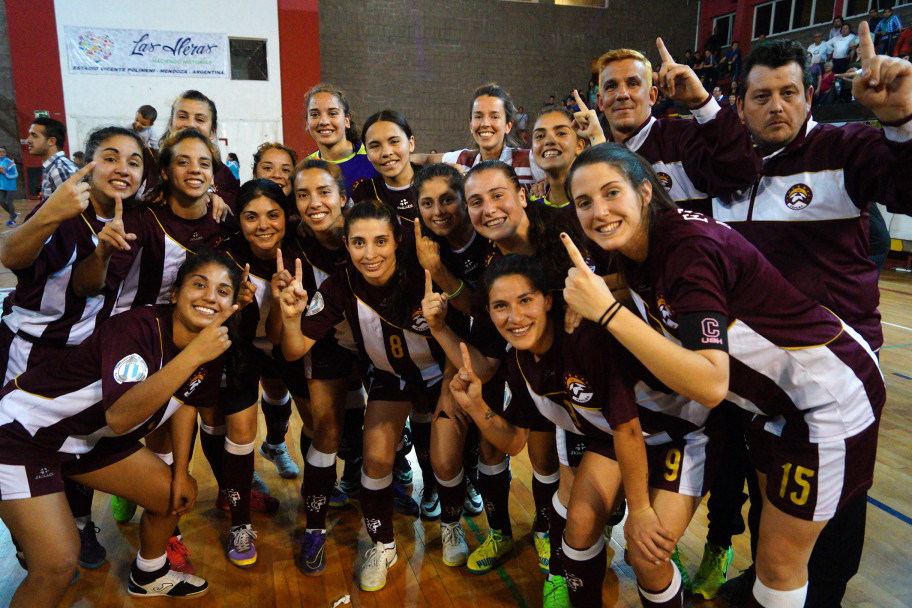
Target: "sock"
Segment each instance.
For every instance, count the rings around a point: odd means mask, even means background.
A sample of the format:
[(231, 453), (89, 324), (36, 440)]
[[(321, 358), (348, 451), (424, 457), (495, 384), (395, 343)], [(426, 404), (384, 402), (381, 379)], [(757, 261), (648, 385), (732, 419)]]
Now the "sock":
[[(568, 545), (566, 540), (562, 540), (562, 553), (561, 560), (565, 573), (571, 604), (575, 608), (601, 607), (602, 585), (605, 576), (607, 561), (604, 538), (600, 535), (593, 547), (583, 550), (577, 550)], [(646, 604), (644, 599), (644, 607), (652, 604)]]
[(804, 608), (808, 587), (807, 583), (802, 587), (798, 589), (785, 591), (774, 590), (765, 586), (757, 576), (754, 583), (752, 596), (757, 605), (766, 608)]
[(450, 480), (443, 480), (438, 477), (436, 479), (439, 499), (441, 506), (441, 524), (447, 524), (458, 522), (462, 514), (466, 488), (466, 482), (464, 471), (460, 470), (456, 477)]
[(255, 441), (245, 445), (236, 444), (226, 437), (224, 443), (222, 458), (225, 483), (225, 490), (230, 508), (232, 527), (251, 523), (250, 514), (250, 504), (251, 484), (254, 467), (254, 447)]
[(329, 454), (321, 452), (311, 445), (305, 459), (305, 477), (308, 481), (305, 487), (304, 498), (304, 505), (307, 518), (307, 529), (325, 529), (326, 514), (328, 506), (328, 499), (333, 487), (336, 477), (336, 453)]
[(658, 592), (650, 592), (638, 585), (638, 590), (642, 605), (646, 608), (683, 608), (683, 590), (681, 574), (677, 568), (672, 562), (671, 566), (672, 572), (672, 580), (666, 589)]
[(537, 472), (533, 471), (532, 490), (536, 512), (536, 517), (533, 523), (533, 532), (546, 532), (549, 530), (548, 515), (552, 508), (552, 498), (558, 489), (559, 483), (559, 471), (551, 475), (542, 475)]
[(552, 498), (552, 506), (549, 516), (549, 529), (551, 553), (549, 564), (550, 574), (553, 576), (564, 576), (564, 571), (562, 563), (562, 542), (559, 542), (563, 537), (565, 526), (566, 528), (567, 509), (560, 501), (556, 491)]
[[(360, 478), (360, 465), (362, 457), (363, 443), (363, 436), (364, 406), (345, 410), (343, 423), (342, 436), (339, 447), (338, 457), (347, 462), (355, 462), (358, 466), (358, 475)], [(349, 397), (354, 393), (361, 394), (357, 391), (349, 391)]]
[(167, 553), (157, 558), (146, 560), (138, 553), (131, 567), (131, 576), (136, 583), (143, 585), (150, 583), (163, 576), (167, 573), (170, 568), (170, 564), (167, 559)]
[(223, 457), (227, 428), (225, 425), (213, 427), (200, 423), (200, 441), (203, 452), (206, 458), (209, 463), (218, 486), (220, 490), (224, 490), (225, 486), (223, 471)]
[(430, 492), (436, 487), (436, 480), (434, 475), (430, 457), (431, 433), (431, 421), (434, 414), (426, 414), (412, 413), (410, 416), (410, 423), (418, 464), (422, 474), (425, 495)]
[(312, 437), (308, 436), (305, 431), (307, 430), (302, 426), (299, 439), (299, 448), (302, 454), (306, 454), (308, 453), (313, 441)]
[(482, 496), (489, 528), (499, 530), (503, 536), (512, 537), (512, 528), (508, 510), (510, 484), (511, 480), (509, 466), (509, 459), (505, 458), (502, 462), (496, 465), (489, 465), (479, 462), (478, 467), (478, 484), (477, 489)]
[[(66, 477), (64, 479), (64, 493), (74, 518), (78, 520), (84, 517), (86, 524), (91, 518), (91, 508), (94, 495), (94, 490), (70, 479)], [(81, 530), (85, 526), (78, 528)]]
[(470, 424), (468, 429), (465, 443), (463, 451), (463, 465), (464, 473), (468, 481), (477, 487), (478, 475), (478, 465), (480, 450), (480, 436), (477, 428), (474, 424)]
[(387, 543), (394, 543), (393, 528), (394, 492), (391, 474), (381, 479), (370, 478), (362, 472), (361, 483), (362, 487), (360, 500), (366, 527), (372, 543), (382, 542)]
[(261, 399), (266, 429), (266, 442), (270, 447), (279, 445), (285, 443), (285, 436), (288, 430), (291, 413), (291, 396), (289, 392), (279, 400), (270, 399), (264, 392)]

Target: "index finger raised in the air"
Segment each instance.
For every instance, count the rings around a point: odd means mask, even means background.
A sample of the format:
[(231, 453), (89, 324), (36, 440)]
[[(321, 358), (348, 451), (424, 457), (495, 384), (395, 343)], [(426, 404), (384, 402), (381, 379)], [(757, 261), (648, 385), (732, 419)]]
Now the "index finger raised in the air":
[(232, 306), (225, 310), (219, 313), (215, 318), (213, 323), (216, 327), (220, 326), (232, 316), (239, 308), (239, 304), (233, 304)]
[(588, 108), (580, 96), (578, 90), (574, 88), (573, 94), (575, 101), (581, 112), (587, 112)]
[(872, 38), (870, 33), (870, 29), (866, 21), (862, 21), (859, 26), (858, 35), (859, 43), (857, 51), (862, 63), (863, 67), (867, 65), (868, 62), (876, 56), (876, 52)]
[(248, 262), (245, 266), (241, 281), (242, 285), (247, 283), (249, 282), (249, 278), (250, 266)]
[(277, 273), (280, 274), (284, 271), (284, 267), (282, 253), (281, 249), (277, 249), (277, 254), (276, 261)]
[(303, 270), (301, 258), (296, 258), (295, 269), (295, 279), (299, 284), (303, 285)]
[(420, 243), (423, 237), (421, 228), (421, 224), (420, 219), (416, 218), (413, 223), (415, 234), (416, 243)]
[(425, 268), (425, 296), (431, 296), (434, 292), (433, 287), (433, 283), (430, 271)]
[(463, 362), (463, 366), (467, 371), (470, 375), (474, 375), (472, 367), (471, 358), (467, 346), (465, 342), (460, 342), (460, 348)]
[(95, 161), (86, 164), (72, 175), (66, 182), (73, 183), (78, 183), (92, 171), (96, 165)]
[(663, 41), (661, 37), (656, 39), (656, 43), (661, 59), (663, 63), (675, 63), (674, 59), (665, 46)]
[(582, 255), (567, 233), (561, 233), (561, 238), (571, 260), (578, 269), (585, 272), (589, 272), (590, 270)]

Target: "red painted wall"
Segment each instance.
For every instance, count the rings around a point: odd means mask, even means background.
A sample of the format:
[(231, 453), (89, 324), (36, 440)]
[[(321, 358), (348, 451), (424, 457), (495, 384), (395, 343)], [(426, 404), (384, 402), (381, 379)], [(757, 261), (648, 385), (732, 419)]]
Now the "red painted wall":
[[(732, 36), (732, 39), (740, 42), (743, 55), (749, 51), (753, 29), (754, 7), (770, 0), (702, 0), (698, 35), (699, 44), (701, 48), (705, 44), (706, 40), (712, 32), (714, 18), (726, 14), (736, 12)], [(843, 0), (836, 0), (835, 7), (836, 14), (842, 14), (843, 8)]]
[(284, 144), (296, 150), (300, 159), (317, 149), (315, 142), (305, 131), (305, 119), (304, 98), (307, 91), (321, 80), (318, 0), (278, 0), (278, 6), (280, 49), (280, 63), (282, 78), (282, 103)]
[[(36, 110), (47, 110), (52, 117), (65, 123), (66, 119), (54, 5), (54, 0), (30, 0), (26, 2), (6, 2), (6, 8), (11, 58), (13, 83), (16, 101), (18, 134), (20, 139), (26, 138)], [(21, 146), (24, 167), (36, 167), (41, 165), (40, 159), (29, 155), (27, 147)], [(35, 185), (28, 183), (28, 190), (32, 191)], [(64, 148), (69, 151), (69, 140)]]

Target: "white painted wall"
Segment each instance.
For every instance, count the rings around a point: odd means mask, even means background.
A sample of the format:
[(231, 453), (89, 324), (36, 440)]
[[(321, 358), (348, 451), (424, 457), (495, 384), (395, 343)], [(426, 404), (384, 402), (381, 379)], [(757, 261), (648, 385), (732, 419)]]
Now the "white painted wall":
[[(159, 115), (154, 127), (157, 134), (165, 129), (173, 100), (183, 90), (198, 89), (215, 101), (218, 111), (218, 137), (229, 142), (219, 141), (223, 160), (229, 151), (236, 153), (241, 161), (241, 182), (251, 178), (252, 153), (263, 141), (282, 141), (281, 85), (277, 2), (273, 0), (159, 0), (155, 2), (112, 2), (108, 0), (56, 0), (55, 7), (68, 135), (71, 150), (81, 149), (88, 133), (95, 127), (108, 124), (130, 125), (137, 109), (144, 104), (154, 105)], [(224, 33), (231, 37), (266, 39), (269, 81), (237, 81), (225, 78), (182, 78), (84, 74), (73, 74), (68, 71), (64, 26), (103, 27), (122, 29), (146, 29), (185, 32), (207, 32)]]

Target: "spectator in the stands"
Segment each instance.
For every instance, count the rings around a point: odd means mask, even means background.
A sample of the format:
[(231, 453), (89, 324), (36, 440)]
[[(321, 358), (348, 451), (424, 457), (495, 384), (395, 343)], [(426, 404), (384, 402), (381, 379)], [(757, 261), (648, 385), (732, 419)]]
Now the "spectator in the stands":
[(522, 106), (519, 106), (517, 113), (514, 118), (514, 122), (517, 129), (520, 131), (527, 129), (528, 115)]
[(835, 73), (833, 70), (833, 62), (827, 61), (824, 65), (824, 69), (821, 75), (816, 76), (814, 95), (814, 103), (817, 105), (827, 105), (835, 103), (838, 99), (838, 93), (835, 84)]
[(911, 18), (907, 26), (901, 33), (892, 54), (895, 57), (900, 57), (909, 60), (912, 55), (912, 20)]
[(703, 67), (701, 80), (706, 90), (711, 91), (718, 79), (719, 75), (716, 58), (708, 47), (704, 52), (703, 61)]
[(823, 64), (828, 60), (829, 45), (823, 41), (822, 33), (818, 32), (813, 35), (813, 42), (808, 47), (809, 72), (814, 82), (823, 72)]
[(871, 33), (875, 32), (878, 25), (882, 20), (882, 19), (876, 6), (872, 6), (868, 12), (867, 20)]
[(890, 54), (894, 47), (899, 36), (899, 33), (902, 28), (899, 18), (893, 14), (892, 8), (885, 8), (883, 16), (873, 33), (880, 36), (880, 40), (877, 47), (879, 54)]
[(722, 91), (723, 90), (718, 85), (713, 88), (712, 93), (712, 97), (718, 102), (720, 106), (724, 107), (730, 105), (728, 100)]
[(742, 57), (739, 41), (732, 41), (729, 49), (719, 62), (719, 73), (720, 77), (728, 74), (733, 82), (739, 78), (741, 69)]
[(713, 32), (707, 39), (704, 48), (711, 53), (714, 59), (717, 60), (722, 47), (727, 43), (726, 36), (721, 33), (718, 26), (713, 28)]
[(855, 51), (858, 45), (858, 38), (852, 31), (851, 27), (848, 23), (844, 23), (841, 28), (840, 33), (829, 40), (828, 44), (831, 50), (831, 58), (833, 65), (833, 71), (837, 73), (842, 73), (847, 71)]
[(831, 39), (840, 34), (842, 28), (844, 24), (844, 19), (840, 16), (835, 17), (833, 22), (833, 26), (829, 32), (828, 39)]
[(694, 69), (696, 64), (698, 60), (694, 55), (690, 48), (684, 51), (684, 55), (682, 63), (693, 69)]
[(84, 151), (77, 151), (73, 153), (72, 158), (73, 163), (75, 164), (77, 168), (81, 168), (85, 165)]
[(597, 108), (598, 106), (597, 95), (598, 97), (598, 86), (596, 80), (590, 80), (590, 81), (587, 93), (588, 108)]

